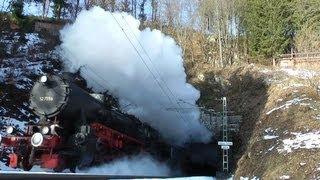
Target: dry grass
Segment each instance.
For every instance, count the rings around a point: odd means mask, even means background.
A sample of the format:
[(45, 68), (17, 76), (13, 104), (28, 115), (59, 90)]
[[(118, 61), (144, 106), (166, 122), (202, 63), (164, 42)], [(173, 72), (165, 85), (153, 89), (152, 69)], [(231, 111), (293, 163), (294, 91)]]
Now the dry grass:
[[(287, 75), (277, 69), (261, 66), (246, 65), (238, 67), (236, 66), (222, 69), (218, 69), (207, 67), (201, 68), (201, 65), (194, 72), (191, 82), (196, 85), (201, 92), (201, 97), (199, 103), (209, 108), (218, 108), (212, 99), (223, 95), (229, 98), (230, 109), (243, 116), (243, 121), (241, 125), (239, 134), (240, 142), (235, 142), (234, 153), (237, 163), (235, 169), (235, 178), (238, 179), (242, 176), (249, 177), (257, 176), (263, 179), (278, 179), (283, 175), (288, 175), (293, 179), (311, 179), (319, 176), (318, 169), (320, 160), (320, 149), (298, 149), (287, 155), (278, 152), (277, 149), (282, 147), (282, 140), (293, 136), (289, 132), (309, 132), (320, 129), (320, 121), (315, 119), (315, 116), (319, 115), (320, 105), (320, 98), (316, 90), (317, 85), (320, 81), (320, 77), (314, 77), (310, 79), (303, 79)], [(268, 115), (266, 113), (271, 110), (295, 99), (309, 98), (299, 103), (274, 111)], [(264, 140), (263, 137), (267, 128), (272, 128), (279, 137), (273, 140)], [(201, 80), (197, 78), (200, 73), (205, 77)], [(301, 166), (300, 163), (307, 163)], [(269, 73), (261, 72), (265, 70)], [(274, 149), (268, 150), (273, 147)]]
[[(246, 154), (239, 160), (238, 167), (236, 173), (236, 177), (245, 176), (258, 176), (264, 179), (279, 179), (280, 176), (284, 175), (288, 175), (294, 179), (308, 179), (317, 177), (318, 173), (316, 169), (320, 160), (320, 151), (316, 149), (312, 150), (301, 149), (287, 155), (280, 154), (274, 148), (272, 152), (267, 150), (273, 147), (277, 148), (281, 147), (281, 142), (276, 140), (271, 140), (267, 141), (262, 139), (265, 130), (270, 127), (275, 130), (280, 140), (282, 139), (291, 137), (289, 132), (308, 132), (320, 129), (320, 122), (315, 119), (315, 116), (320, 112), (313, 109), (320, 109), (319, 97), (313, 82), (317, 82), (318, 76), (311, 79), (301, 79), (293, 77), (288, 77), (284, 76), (280, 77), (281, 83), (271, 83), (268, 89), (268, 99), (266, 103), (264, 112), (260, 115), (259, 120), (255, 128), (253, 135), (250, 139)], [(277, 110), (268, 115), (265, 113), (276, 107), (278, 107), (295, 98), (309, 98), (309, 100), (304, 101), (295, 105), (291, 105), (286, 109)], [(296, 87), (291, 85), (301, 85), (301, 87)], [(302, 167), (300, 163), (307, 163)], [(250, 154), (250, 158), (248, 158), (248, 154)]]

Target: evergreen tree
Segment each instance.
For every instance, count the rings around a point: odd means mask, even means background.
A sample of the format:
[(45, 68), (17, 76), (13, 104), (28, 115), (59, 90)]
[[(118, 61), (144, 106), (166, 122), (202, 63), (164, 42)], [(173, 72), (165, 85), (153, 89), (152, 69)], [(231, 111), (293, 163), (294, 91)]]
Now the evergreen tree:
[(288, 52), (293, 46), (293, 40), (296, 29), (294, 19), (293, 13), (294, 14), (292, 6), (294, 5), (292, 0), (267, 0), (269, 1), (261, 0), (247, 0), (245, 9), (243, 13), (244, 22), (243, 26), (248, 39), (249, 47), (249, 54), (256, 56), (261, 56), (269, 58), (279, 54)]
[(23, 0), (15, 0), (11, 2), (11, 12), (14, 18), (17, 19), (22, 19), (23, 17), (23, 9), (24, 5)]
[(319, 51), (320, 45), (320, 1), (318, 0), (310, 0), (306, 1), (296, 0), (296, 4), (294, 8), (294, 13), (295, 23), (297, 27), (297, 31), (294, 38), (295, 42), (295, 47), (296, 51), (301, 52), (315, 52)]
[(54, 17), (58, 19), (61, 19), (62, 13), (63, 7), (64, 9), (67, 5), (66, 1), (64, 0), (53, 0), (54, 3), (53, 8)]

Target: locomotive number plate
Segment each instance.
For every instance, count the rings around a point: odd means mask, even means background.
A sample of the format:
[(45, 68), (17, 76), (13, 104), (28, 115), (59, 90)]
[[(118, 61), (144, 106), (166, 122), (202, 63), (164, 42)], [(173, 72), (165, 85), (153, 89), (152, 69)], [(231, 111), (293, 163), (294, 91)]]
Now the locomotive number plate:
[(53, 97), (49, 96), (43, 96), (45, 97), (40, 97), (40, 101), (53, 101)]

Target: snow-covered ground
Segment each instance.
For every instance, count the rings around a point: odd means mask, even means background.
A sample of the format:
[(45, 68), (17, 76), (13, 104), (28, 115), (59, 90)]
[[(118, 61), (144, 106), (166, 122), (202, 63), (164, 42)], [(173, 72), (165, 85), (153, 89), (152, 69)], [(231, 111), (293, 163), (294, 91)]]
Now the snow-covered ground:
[(282, 105), (274, 108), (268, 111), (266, 114), (269, 115), (275, 111), (282, 109), (288, 109), (290, 106), (295, 105), (305, 105), (301, 103), (304, 101), (311, 100), (310, 98), (302, 98), (296, 97), (298, 98), (295, 98), (291, 100), (287, 101)]
[(290, 178), (290, 176), (288, 175), (283, 175), (279, 177), (281, 180), (291, 179)]
[(27, 127), (25, 125), (26, 121), (24, 122), (18, 120), (14, 118), (2, 116), (0, 116), (0, 121), (5, 122), (6, 125), (9, 125), (21, 130), (23, 130)]
[[(36, 121), (38, 119), (33, 115), (28, 107), (28, 95), (27, 93), (33, 85), (34, 78), (44, 73), (44, 69), (55, 70), (52, 64), (56, 63), (58, 57), (56, 56), (54, 51), (43, 51), (42, 46), (46, 45), (46, 41), (44, 39), (40, 38), (38, 33), (21, 33), (5, 31), (1, 32), (0, 41), (4, 47), (5, 53), (4, 58), (0, 59), (1, 62), (0, 67), (0, 85), (1, 89), (0, 94), (0, 134), (5, 136), (5, 127), (10, 125), (17, 129), (18, 134), (25, 129), (25, 125), (31, 118)], [(7, 167), (0, 161), (0, 170), (17, 171), (17, 170)], [(35, 167), (32, 171), (42, 171), (40, 167)]]
[(0, 83), (6, 81), (12, 81), (9, 83), (15, 83), (15, 86), (19, 89), (26, 89), (31, 87), (33, 83), (33, 81), (27, 76), (34, 75), (38, 75), (43, 74), (42, 68), (43, 69), (45, 65), (44, 62), (40, 62), (40, 61), (36, 62), (32, 62), (28, 60), (25, 58), (9, 58), (11, 59), (7, 59), (3, 60), (2, 64), (0, 67)]
[(308, 79), (312, 78), (316, 76), (319, 76), (320, 75), (319, 72), (313, 71), (314, 70), (299, 69), (287, 68), (283, 68), (280, 70), (291, 76), (298, 77), (296, 78)]
[(290, 153), (294, 150), (303, 149), (316, 149), (320, 148), (320, 131), (315, 131), (317, 132), (300, 133), (302, 132), (293, 132), (291, 133), (294, 137), (282, 140), (282, 147), (278, 149), (279, 154), (280, 153), (287, 152), (285, 153)]
[(275, 130), (274, 130), (270, 127), (266, 129), (265, 128), (265, 133), (266, 133), (263, 137), (264, 140), (269, 140), (278, 138), (280, 136), (275, 135)]
[[(29, 51), (35, 48), (38, 48), (40, 45), (45, 43), (43, 39), (39, 38), (38, 34), (36, 33), (26, 33), (22, 36), (17, 32), (14, 33), (14, 35), (8, 32), (6, 33), (2, 32), (2, 37), (0, 38), (0, 42), (4, 44), (5, 44), (5, 49), (7, 54), (14, 55), (21, 55), (25, 54)], [(21, 46), (18, 47), (16, 52), (13, 52), (13, 47), (19, 43), (21, 43)]]
[(240, 180), (257, 180), (261, 179), (255, 176), (251, 177), (252, 178), (248, 177), (242, 177), (241, 175)]
[[(266, 129), (259, 133), (259, 139), (255, 148), (260, 145), (260, 149), (251, 149), (250, 152), (261, 157), (267, 161), (274, 158), (288, 158), (288, 161), (292, 167), (286, 169), (273, 169), (280, 172), (276, 178), (272, 172), (272, 179), (295, 179), (295, 175), (304, 175), (305, 178), (309, 177), (315, 179), (319, 179), (320, 165), (315, 167), (314, 159), (310, 160), (305, 155), (309, 153), (312, 155), (320, 153), (320, 133), (319, 129), (320, 115), (320, 103), (316, 87), (320, 85), (319, 79), (320, 75), (319, 71), (300, 68), (273, 68), (256, 66), (256, 70), (263, 76), (266, 83), (269, 87), (268, 92), (268, 100), (262, 117), (258, 122), (258, 127), (261, 126)], [(292, 171), (292, 168), (297, 169), (297, 172)], [(280, 165), (287, 168), (285, 164)]]
[(40, 38), (38, 33), (28, 33), (22, 34), (18, 33), (2, 32), (3, 37), (1, 35), (0, 42), (5, 44), (6, 53), (9, 55), (9, 58), (3, 59), (0, 66), (0, 83), (14, 83), (17, 88), (27, 90), (31, 87), (33, 83), (29, 76), (38, 76), (44, 73), (43, 70), (45, 68), (53, 68), (53, 61), (59, 59), (55, 50), (45, 53), (41, 51), (41, 46), (46, 44), (46, 41), (44, 39)]
[(280, 136), (272, 135), (265, 135), (264, 138), (264, 140), (268, 140), (278, 138)]

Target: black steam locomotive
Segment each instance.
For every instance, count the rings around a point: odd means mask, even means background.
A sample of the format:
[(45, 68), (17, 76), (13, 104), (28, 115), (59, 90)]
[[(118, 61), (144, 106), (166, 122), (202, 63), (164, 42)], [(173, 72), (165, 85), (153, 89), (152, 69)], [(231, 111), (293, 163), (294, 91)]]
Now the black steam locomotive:
[(7, 136), (0, 138), (3, 149), (11, 150), (4, 153), (7, 157), (7, 165), (14, 168), (22, 168), (29, 171), (34, 165), (39, 165), (44, 168), (49, 168), (59, 172), (67, 168), (74, 172), (76, 167), (83, 168), (112, 160), (122, 156), (145, 152), (152, 155), (161, 161), (166, 161), (175, 166), (179, 166), (194, 174), (198, 166), (201, 170), (205, 167), (210, 169), (209, 174), (214, 174), (217, 167), (217, 162), (216, 149), (209, 144), (190, 144), (183, 147), (171, 146), (164, 141), (158, 132), (148, 125), (129, 115), (125, 114), (114, 108), (105, 106), (103, 95), (93, 95), (88, 93), (74, 83), (75, 77), (68, 73), (61, 75), (46, 75), (41, 77), (34, 85), (30, 94), (30, 109), (41, 118), (38, 122), (30, 121), (25, 132), (22, 136), (16, 136), (12, 134), (12, 127), (7, 127)]

